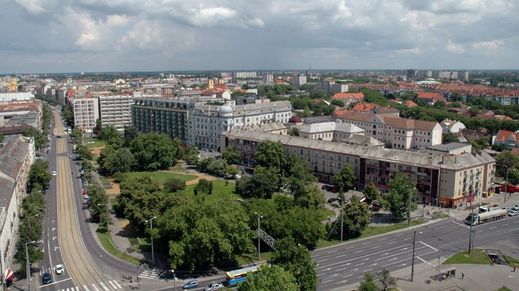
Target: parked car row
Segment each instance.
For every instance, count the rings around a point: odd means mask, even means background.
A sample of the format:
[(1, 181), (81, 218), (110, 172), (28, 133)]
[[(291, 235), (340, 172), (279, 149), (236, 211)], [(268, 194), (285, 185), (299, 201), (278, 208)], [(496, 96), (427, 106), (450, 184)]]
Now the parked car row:
[[(185, 289), (192, 289), (197, 288), (199, 284), (198, 280), (190, 280), (182, 285), (182, 288)], [(212, 291), (219, 290), (224, 288), (224, 285), (221, 283), (212, 283), (207, 286), (209, 287), (204, 288), (204, 291)]]

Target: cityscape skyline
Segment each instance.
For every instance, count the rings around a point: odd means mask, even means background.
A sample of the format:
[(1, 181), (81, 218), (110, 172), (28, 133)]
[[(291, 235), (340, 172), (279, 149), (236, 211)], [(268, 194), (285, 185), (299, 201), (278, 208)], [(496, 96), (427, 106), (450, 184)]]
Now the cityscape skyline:
[(0, 74), (83, 72), (237, 70), (335, 70), (345, 69), (366, 70), (403, 69), (498, 69), (511, 70), (519, 68), (515, 55), (519, 42), (515, 32), (519, 26), (515, 18), (519, 5), (513, 1), (436, 1), (432, 4), (413, 1), (341, 1), (337, 0), (297, 2), (293, 1), (202, 1), (197, 4), (180, 0), (176, 1), (146, 2), (123, 0), (108, 2), (94, 0), (84, 1), (62, 1), (18, 0), (3, 2), (0, 14), (0, 24), (4, 27), (3, 40), (0, 46)]

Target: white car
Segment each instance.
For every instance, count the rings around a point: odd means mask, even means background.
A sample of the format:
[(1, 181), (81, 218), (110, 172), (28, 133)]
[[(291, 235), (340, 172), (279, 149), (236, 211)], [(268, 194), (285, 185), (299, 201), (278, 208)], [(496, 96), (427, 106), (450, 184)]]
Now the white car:
[(61, 264), (59, 264), (55, 266), (55, 270), (56, 274), (60, 275), (61, 274), (64, 272), (64, 266)]
[(57, 174), (56, 170), (55, 172), (54, 170), (52, 173), (52, 176), (56, 176)]
[(515, 216), (519, 215), (519, 211), (515, 210), (509, 210), (508, 213), (509, 216)]
[(203, 290), (208, 291), (213, 291), (218, 290), (224, 288), (224, 286), (220, 283), (213, 283), (211, 284)]

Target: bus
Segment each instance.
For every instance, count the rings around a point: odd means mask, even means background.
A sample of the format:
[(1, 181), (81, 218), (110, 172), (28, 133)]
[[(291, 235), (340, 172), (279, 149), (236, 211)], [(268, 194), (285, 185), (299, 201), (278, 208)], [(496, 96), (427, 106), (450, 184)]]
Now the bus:
[(250, 266), (252, 267), (248, 267), (231, 271), (227, 272), (226, 275), (226, 282), (228, 286), (233, 287), (240, 283), (244, 282), (247, 280), (247, 276), (248, 274), (257, 272), (259, 270), (259, 266)]

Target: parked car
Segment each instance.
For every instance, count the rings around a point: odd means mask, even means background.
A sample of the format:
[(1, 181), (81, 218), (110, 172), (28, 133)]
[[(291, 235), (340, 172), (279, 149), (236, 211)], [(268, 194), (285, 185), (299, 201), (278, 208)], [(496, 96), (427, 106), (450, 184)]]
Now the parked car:
[(183, 287), (181, 288), (186, 289), (192, 289), (198, 287), (199, 282), (196, 280), (191, 280), (181, 286)]
[(515, 216), (519, 215), (519, 211), (515, 210), (509, 210), (508, 212), (508, 216)]
[(59, 274), (63, 274), (64, 270), (64, 266), (61, 264), (59, 264), (55, 266), (55, 270), (56, 274), (61, 275)]
[(515, 206), (511, 208), (511, 210), (518, 211), (519, 211), (519, 205), (515, 205)]
[(211, 284), (203, 290), (208, 291), (213, 291), (218, 290), (224, 288), (224, 286), (220, 283), (213, 283)]
[(52, 277), (50, 273), (46, 272), (47, 273), (43, 273), (42, 278), (42, 284), (44, 285), (52, 283)]
[(56, 176), (57, 174), (57, 172), (56, 171), (52, 171), (52, 176)]

